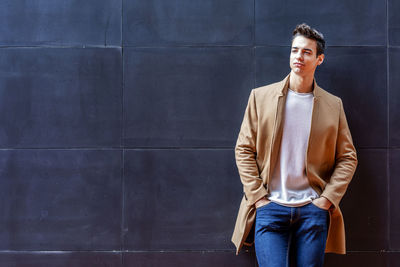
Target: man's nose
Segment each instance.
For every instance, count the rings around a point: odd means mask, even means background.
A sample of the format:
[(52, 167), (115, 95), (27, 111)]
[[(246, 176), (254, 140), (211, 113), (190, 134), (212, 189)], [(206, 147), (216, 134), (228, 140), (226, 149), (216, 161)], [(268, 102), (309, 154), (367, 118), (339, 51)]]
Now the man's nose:
[(296, 59), (302, 59), (303, 57), (302, 58), (302, 54), (300, 51), (296, 53), (295, 56)]

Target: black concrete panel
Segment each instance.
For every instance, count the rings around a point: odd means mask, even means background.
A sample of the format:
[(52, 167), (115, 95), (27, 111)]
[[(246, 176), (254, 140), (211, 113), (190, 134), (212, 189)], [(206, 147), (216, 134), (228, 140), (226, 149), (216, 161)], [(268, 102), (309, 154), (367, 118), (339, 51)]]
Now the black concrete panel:
[(174, 150), (170, 149), (154, 150), (148, 149), (144, 150), (125, 150), (124, 174), (125, 186), (125, 234), (124, 249), (133, 250), (200, 250), (235, 249), (230, 240), (240, 202), (243, 195), (242, 187), (235, 164), (233, 149), (220, 150), (208, 149), (180, 149)]
[(214, 251), (204, 252), (200, 251), (198, 252), (128, 252), (123, 254), (123, 267), (129, 267), (133, 266), (138, 267), (185, 267), (189, 266), (194, 267), (236, 267), (254, 267), (256, 259), (254, 253), (242, 253), (236, 256), (234, 251), (230, 252), (224, 252)]
[(0, 134), (0, 147), (14, 147), (31, 148), (45, 147), (119, 146), (121, 137), (122, 71), (122, 62), (121, 49), (103, 49), (97, 48), (87, 49), (69, 48), (71, 49), (55, 48), (6, 48), (0, 50), (0, 119), (2, 127)]
[(211, 0), (193, 1), (180, 0), (174, 1), (153, 0), (149, 1), (129, 0), (130, 1), (123, 0), (123, 41), (125, 45), (132, 45), (136, 46), (145, 45), (212, 45), (220, 45), (224, 44), (233, 45), (249, 45), (253, 43), (254, 33), (253, 34), (254, 22), (254, 5), (253, 1), (241, 0), (231, 0), (215, 1)]
[(379, 267), (383, 267), (388, 266), (387, 261), (388, 253), (378, 252), (369, 252), (364, 251), (360, 252), (349, 252), (345, 255), (331, 254), (325, 254), (325, 260), (324, 267), (349, 267), (364, 266)]
[(291, 50), (289, 46), (285, 47), (266, 47), (260, 46), (262, 47), (256, 47), (255, 51), (256, 77), (256, 87), (259, 87), (268, 84), (274, 83), (282, 80), (291, 72), (289, 59)]
[(46, 266), (57, 267), (86, 267), (90, 266), (103, 267), (118, 267), (122, 266), (122, 257), (121, 253), (115, 252), (0, 252), (0, 267), (42, 267)]
[(20, 1), (6, 0), (2, 2), (0, 10), (0, 45), (106, 45), (121, 45), (121, 7), (122, 1), (106, 0), (67, 1), (59, 0), (46, 0), (32, 1), (26, 0)]
[(389, 145), (391, 146), (400, 147), (400, 47), (393, 48), (389, 48)]
[(393, 46), (399, 46), (400, 44), (400, 17), (398, 16), (398, 12), (400, 9), (400, 2), (396, 0), (388, 0), (388, 11), (389, 23), (388, 27), (389, 35), (389, 44)]
[(328, 91), (338, 96), (342, 99), (348, 122), (356, 147), (383, 147), (387, 146), (387, 126), (388, 122), (387, 115), (387, 58), (386, 48), (380, 47), (346, 47), (336, 48), (328, 48), (324, 62), (320, 67), (316, 74), (316, 79), (318, 84)]
[(400, 158), (400, 150), (396, 149), (397, 150), (390, 150), (389, 165), (389, 193), (390, 201), (389, 199), (390, 222), (390, 250), (400, 250), (400, 227), (399, 229), (400, 221), (400, 213), (398, 212), (400, 209), (400, 179), (399, 181), (400, 173), (400, 164), (399, 166)]
[(122, 199), (121, 194), (121, 180), (122, 152), (117, 150), (0, 150), (0, 201), (1, 205), (0, 222), (0, 250), (113, 250), (120, 249)]
[[(383, 147), (387, 145), (387, 94), (386, 49), (378, 47), (331, 47), (326, 50), (326, 56), (322, 65), (318, 67), (315, 74), (317, 83), (324, 89), (329, 92), (342, 98), (348, 122), (356, 147)], [(282, 80), (290, 71), (289, 61), (290, 53), (290, 47), (257, 47), (255, 55), (256, 57), (256, 87)]]
[(391, 267), (396, 267), (400, 266), (400, 252), (398, 251), (394, 252), (393, 250), (393, 252), (389, 252), (388, 255), (388, 260), (389, 264), (386, 266)]
[(255, 0), (255, 36), (256, 44), (261, 45), (290, 45), (291, 41), (292, 33), (296, 25), (304, 22), (320, 31), (324, 34), (327, 45), (386, 45), (386, 0), (360, 0), (356, 1), (338, 0), (319, 1), (315, 0), (298, 2), (292, 1)]
[(215, 48), (128, 48), (124, 50), (124, 142), (124, 146), (145, 147), (204, 147), (217, 146), (234, 147), (250, 92), (254, 85), (253, 52), (251, 48), (233, 47)]
[(388, 200), (388, 194), (387, 189), (388, 185), (387, 174), (387, 153), (385, 149), (360, 149), (358, 153), (359, 164), (357, 168), (355, 176), (349, 186), (347, 191), (340, 204), (344, 218), (346, 234), (347, 251), (375, 251), (388, 250), (388, 217), (389, 213), (387, 204)]

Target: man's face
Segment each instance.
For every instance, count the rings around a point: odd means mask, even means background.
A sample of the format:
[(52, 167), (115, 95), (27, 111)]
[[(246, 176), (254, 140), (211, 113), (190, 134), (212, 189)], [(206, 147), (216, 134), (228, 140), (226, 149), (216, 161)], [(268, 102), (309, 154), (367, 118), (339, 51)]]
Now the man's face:
[(317, 43), (315, 40), (307, 38), (303, 36), (299, 35), (300, 36), (296, 36), (292, 43), (290, 58), (290, 67), (293, 72), (301, 76), (314, 75), (316, 67), (322, 63), (325, 56), (322, 54), (317, 57), (316, 55), (317, 51)]

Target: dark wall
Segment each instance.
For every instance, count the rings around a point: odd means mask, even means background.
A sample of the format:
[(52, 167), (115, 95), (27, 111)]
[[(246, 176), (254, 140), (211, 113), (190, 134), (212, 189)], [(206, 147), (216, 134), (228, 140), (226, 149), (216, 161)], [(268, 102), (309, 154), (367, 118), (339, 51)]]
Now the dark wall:
[(235, 256), (230, 240), (242, 192), (242, 188), (234, 161), (234, 146), (250, 90), (255, 87), (280, 80), (288, 74), (291, 32), (296, 24), (306, 22), (324, 32), (328, 45), (325, 62), (317, 71), (316, 78), (320, 86), (342, 98), (359, 157), (358, 170), (341, 204), (346, 223), (348, 255), (326, 255), (326, 266), (400, 266), (400, 197), (400, 166), (400, 33), (399, 0), (319, 1), (227, 0), (177, 1), (153, 0), (19, 0), (3, 0), (0, 9), (0, 266), (257, 266), (252, 249)]

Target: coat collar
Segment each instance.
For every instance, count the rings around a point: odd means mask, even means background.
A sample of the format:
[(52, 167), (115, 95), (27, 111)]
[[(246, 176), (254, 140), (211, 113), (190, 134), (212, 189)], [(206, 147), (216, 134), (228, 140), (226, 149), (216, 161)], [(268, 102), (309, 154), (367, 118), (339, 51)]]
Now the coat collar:
[[(283, 96), (287, 94), (289, 82), (290, 74), (290, 72), (282, 81), (278, 82), (276, 89), (276, 94), (280, 96)], [(319, 98), (322, 94), (322, 88), (317, 85), (316, 81), (314, 76), (313, 85), (313, 90), (314, 98)]]

